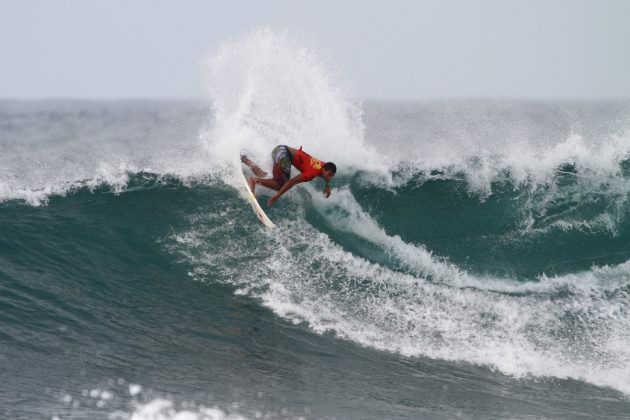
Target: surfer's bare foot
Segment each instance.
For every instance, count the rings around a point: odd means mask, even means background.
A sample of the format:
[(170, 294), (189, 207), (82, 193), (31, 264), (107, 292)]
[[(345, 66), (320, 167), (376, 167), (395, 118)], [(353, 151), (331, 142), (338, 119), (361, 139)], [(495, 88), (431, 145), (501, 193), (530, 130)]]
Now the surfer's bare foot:
[(241, 153), (240, 157), (242, 162), (252, 170), (257, 177), (263, 178), (267, 176), (267, 173), (264, 171), (257, 165), (252, 161), (245, 155)]
[(249, 186), (252, 193), (253, 195), (255, 192), (256, 178), (252, 176), (250, 176), (248, 180)]

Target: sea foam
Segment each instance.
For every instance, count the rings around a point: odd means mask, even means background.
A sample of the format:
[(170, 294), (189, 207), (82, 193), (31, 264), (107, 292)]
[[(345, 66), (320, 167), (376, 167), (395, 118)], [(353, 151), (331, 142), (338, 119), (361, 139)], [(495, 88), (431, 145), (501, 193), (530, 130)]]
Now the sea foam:
[[(555, 277), (540, 276), (526, 281), (475, 276), (438, 257), (423, 246), (404, 242), (400, 237), (388, 234), (359, 204), (348, 188), (336, 188), (332, 198), (325, 201), (315, 189), (307, 188), (309, 198), (295, 194), (287, 196), (289, 214), (274, 229), (255, 232), (258, 247), (251, 251), (229, 224), (207, 231), (201, 228), (175, 235), (170, 250), (184, 257), (196, 267), (191, 274), (202, 281), (209, 271), (235, 286), (236, 293), (253, 296), (284, 319), (306, 325), (316, 333), (333, 332), (337, 337), (384, 351), (482, 365), (516, 377), (572, 378), (630, 393), (630, 310), (627, 293), (630, 277), (628, 262)], [(214, 100), (215, 124), (207, 136), (209, 153), (238, 164), (232, 157), (243, 144), (264, 155), (274, 144), (298, 142), (323, 159), (332, 154), (342, 171), (367, 173), (366, 182), (394, 189), (421, 174), (465, 179), (472, 194), (492, 195), (493, 183), (508, 178), (516, 187), (555, 188), (557, 172), (567, 165), (575, 172), (579, 189), (605, 187), (611, 180), (624, 179), (623, 164), (630, 152), (626, 137), (611, 137), (608, 141), (591, 142), (574, 133), (555, 142), (502, 139), (485, 143), (463, 139), (458, 146), (452, 140), (431, 138), (418, 142), (413, 149), (397, 148), (376, 135), (368, 145), (356, 105), (344, 97), (327, 76), (316, 56), (290, 41), (287, 36), (264, 29), (223, 46), (208, 63), (210, 92)], [(349, 233), (379, 248), (398, 262), (398, 270), (351, 253), (305, 220), (305, 212), (311, 205), (334, 231)], [(221, 263), (221, 255), (238, 253), (246, 266), (231, 269)], [(622, 182), (620, 198), (628, 191)]]

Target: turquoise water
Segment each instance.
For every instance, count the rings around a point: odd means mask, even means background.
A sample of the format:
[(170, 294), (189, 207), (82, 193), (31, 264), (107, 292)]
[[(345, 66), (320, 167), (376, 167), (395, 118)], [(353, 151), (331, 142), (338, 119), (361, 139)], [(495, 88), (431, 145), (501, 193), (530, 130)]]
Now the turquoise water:
[[(391, 169), (389, 185), (367, 170), (340, 171), (331, 200), (320, 198), (319, 185), (298, 188), (268, 211), (279, 227), (271, 231), (261, 226), (236, 188), (211, 172), (172, 174), (128, 169), (140, 157), (150, 164), (179, 161), (175, 152), (153, 157), (151, 143), (171, 138), (174, 125), (184, 137), (202, 126), (207, 110), (190, 103), (8, 103), (4, 103), (2, 118), (9, 147), (23, 147), (22, 136), (33, 129), (38, 165), (10, 168), (15, 176), (3, 178), (4, 200), (0, 207), (1, 345), (3, 380), (0, 407), (5, 418), (126, 418), (134, 413), (173, 416), (188, 410), (203, 419), (204, 407), (218, 407), (222, 416), (335, 418), (624, 418), (628, 412), (628, 298), (630, 283), (627, 157), (603, 182), (593, 182), (574, 161), (556, 170), (548, 184), (516, 183), (507, 172), (492, 182), (490, 193), (473, 188), (463, 172)], [(19, 177), (49, 171), (52, 179), (70, 168), (46, 167), (59, 159), (80, 160), (70, 145), (102, 118), (107, 118), (108, 133), (121, 133), (142, 146), (121, 154), (129, 159), (122, 171), (60, 183), (52, 188), (23, 188), (41, 176)], [(64, 124), (68, 137), (50, 142), (45, 130), (35, 131), (31, 124)], [(178, 151), (182, 156), (200, 140), (193, 135)], [(109, 158), (100, 151), (82, 160)], [(398, 110), (389, 107), (389, 118), (400, 118)], [(129, 129), (131, 109), (134, 124), (147, 130)], [(415, 113), (425, 112), (420, 105), (408, 105)], [(105, 145), (87, 137), (96, 150)], [(196, 168), (194, 159), (182, 166)], [(365, 105), (368, 110), (388, 105)]]
[[(207, 63), (208, 101), (1, 101), (0, 111), (0, 418), (216, 419), (259, 418), (423, 418), (431, 419), (630, 418), (630, 102), (551, 102), (478, 100), (406, 103), (354, 101), (336, 85), (317, 56), (283, 36), (265, 30), (226, 44)], [(246, 146), (263, 168), (270, 168), (270, 152), (275, 144), (301, 145), (317, 158), (334, 161), (339, 169), (330, 199), (323, 199), (321, 180), (294, 188), (271, 208), (263, 206), (278, 228), (264, 229), (240, 194), (238, 151)], [(263, 204), (270, 192), (258, 190)]]

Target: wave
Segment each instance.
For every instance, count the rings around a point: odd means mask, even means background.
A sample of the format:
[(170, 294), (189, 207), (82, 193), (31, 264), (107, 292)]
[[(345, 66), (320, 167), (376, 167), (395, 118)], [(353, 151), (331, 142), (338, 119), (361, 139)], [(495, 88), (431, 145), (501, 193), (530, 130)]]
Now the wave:
[[(316, 333), (331, 332), (338, 336), (370, 347), (414, 357), (422, 356), (485, 365), (510, 375), (573, 378), (628, 392), (628, 349), (630, 263), (594, 268), (584, 272), (554, 277), (541, 276), (525, 283), (503, 278), (489, 279), (472, 275), (434, 257), (420, 246), (405, 243), (384, 233), (364, 214), (354, 213), (368, 223), (358, 223), (346, 214), (340, 218), (330, 214), (325, 215), (345, 231), (350, 230), (407, 265), (411, 272), (405, 272), (347, 251), (314, 225), (304, 222), (301, 217), (281, 223), (276, 231), (261, 230), (250, 236), (239, 238), (233, 226), (215, 226), (208, 230), (199, 227), (171, 237), (171, 252), (181, 255), (195, 267), (192, 276), (203, 281), (208, 273), (219, 274), (224, 282), (235, 285), (237, 293), (255, 297), (281, 317), (297, 323), (305, 322)], [(238, 259), (238, 264), (226, 266), (226, 256)], [(256, 247), (247, 246), (254, 240)]]
[(18, 200), (33, 206), (45, 205), (51, 196), (60, 196), (85, 188), (93, 189), (105, 185), (122, 192), (130, 181), (130, 175), (144, 172), (178, 177), (182, 180), (207, 177), (212, 160), (206, 152), (198, 135), (199, 127), (207, 115), (207, 106), (194, 103), (125, 101), (118, 102), (58, 101), (24, 102), (14, 101), (0, 101), (0, 123), (4, 129), (0, 144), (4, 151), (0, 159), (0, 202)]
[[(232, 285), (235, 293), (255, 299), (286, 320), (305, 325), (317, 334), (329, 333), (364, 346), (411, 357), (432, 358), (483, 365), (515, 377), (572, 378), (630, 393), (630, 299), (630, 256), (627, 252), (630, 142), (624, 133), (603, 137), (559, 136), (542, 141), (511, 137), (478, 140), (459, 128), (453, 136), (419, 136), (411, 129), (401, 141), (371, 133), (362, 118), (362, 106), (334, 84), (319, 57), (285, 34), (263, 29), (223, 45), (206, 64), (211, 110), (178, 111), (177, 117), (193, 123), (181, 129), (169, 123), (175, 117), (163, 108), (150, 106), (129, 118), (129, 108), (112, 116), (99, 105), (81, 104), (78, 109), (46, 110), (35, 123), (36, 131), (51, 133), (47, 141), (29, 138), (27, 128), (16, 129), (7, 141), (13, 148), (1, 157), (0, 200), (8, 207), (47, 204), (51, 197), (75, 194), (78, 201), (86, 190), (119, 194), (155, 188), (174, 189), (181, 194), (193, 193), (214, 204), (212, 211), (199, 204), (181, 208), (180, 220), (156, 241), (197, 280)], [(236, 193), (239, 149), (246, 146), (262, 157), (277, 143), (301, 144), (319, 158), (335, 160), (340, 169), (332, 198), (324, 200), (314, 186), (296, 189), (269, 211), (279, 229), (262, 229)], [(22, 112), (7, 104), (3, 118), (16, 121)], [(258, 162), (268, 167), (269, 157)], [(165, 203), (156, 198), (156, 209)]]
[(499, 149), (490, 144), (484, 146), (484, 150), (468, 150), (461, 152), (450, 151), (448, 144), (444, 145), (446, 150), (434, 154), (430, 149), (417, 148), (422, 150), (423, 156), (410, 161), (401, 159), (396, 170), (396, 185), (401, 185), (418, 178), (427, 178), (427, 174), (437, 177), (449, 179), (461, 179), (466, 181), (468, 190), (482, 197), (487, 197), (493, 193), (493, 184), (509, 182), (516, 188), (538, 188), (555, 185), (560, 181), (578, 184), (588, 188), (618, 178), (628, 178), (630, 165), (630, 133), (622, 136), (613, 136), (609, 139), (599, 139), (595, 142), (589, 142), (579, 135), (573, 135), (564, 140), (557, 141), (550, 145), (541, 146), (519, 141), (506, 141)]
[[(319, 191), (307, 187), (291, 195), (270, 212), (279, 224), (276, 230), (263, 229), (230, 185), (215, 181), (193, 187), (184, 185), (176, 178), (167, 179), (144, 175), (131, 177), (128, 194), (155, 190), (151, 202), (157, 209), (178, 206), (155, 200), (174, 188), (178, 197), (194, 194), (203, 201), (221, 197), (210, 207), (192, 203), (175, 210), (183, 220), (169, 222), (157, 242), (198, 281), (231, 285), (235, 293), (255, 299), (284, 319), (300, 324), (319, 334), (329, 333), (361, 345), (410, 357), (424, 357), (483, 365), (515, 377), (539, 377), (572, 378), (630, 393), (628, 386), (630, 291), (630, 263), (611, 264), (557, 276), (540, 275), (523, 280), (474, 274), (435, 254), (421, 243), (408, 242), (387, 232), (355, 199), (350, 189), (343, 189), (328, 200), (321, 199)], [(68, 201), (92, 201), (91, 194), (101, 196), (99, 208), (120, 201), (107, 187), (92, 193), (88, 191), (51, 203), (55, 207)], [(131, 220), (141, 219), (144, 215), (134, 215)], [(48, 244), (55, 244), (54, 238), (48, 238)]]
[[(481, 364), (511, 375), (570, 377), (628, 392), (627, 312), (628, 263), (548, 277), (540, 274), (523, 279), (471, 273), (439, 254), (453, 258), (452, 248), (435, 254), (418, 225), (417, 214), (425, 203), (445, 199), (443, 207), (467, 201), (472, 209), (486, 203), (499, 187), (497, 203), (510, 195), (524, 210), (515, 225), (513, 216), (505, 235), (527, 234), (571, 219), (572, 211), (590, 221), (616, 207), (625, 210), (630, 185), (623, 168), (630, 154), (626, 136), (591, 142), (574, 134), (559, 142), (485, 141), (472, 146), (466, 139), (419, 139), (407, 130), (408, 139), (395, 143), (391, 138), (374, 136), (368, 145), (359, 107), (330, 82), (319, 58), (283, 35), (264, 29), (224, 45), (208, 63), (210, 92), (213, 99), (214, 125), (207, 137), (210, 150), (226, 160), (245, 144), (263, 157), (274, 144), (299, 142), (325, 160), (332, 149), (347, 187), (337, 188), (332, 199), (326, 201), (312, 188), (303, 188), (282, 204), (282, 221), (276, 231), (256, 230), (253, 236), (239, 237), (233, 225), (198, 226), (172, 237), (169, 249), (195, 267), (191, 275), (203, 281), (211, 272), (236, 287), (237, 293), (256, 297), (277, 314), (296, 323), (306, 323), (315, 333), (329, 333), (370, 347), (416, 357), (420, 356)], [(586, 197), (591, 207), (605, 195), (608, 206), (588, 216), (571, 204)], [(407, 217), (397, 217), (400, 234), (390, 234), (394, 208), (408, 208)], [(425, 187), (433, 187), (425, 201), (411, 199), (415, 190), (422, 192)], [(441, 227), (439, 212), (428, 214)], [(468, 229), (475, 228), (473, 221), (461, 221)], [(617, 219), (620, 226), (627, 220), (621, 213)], [(230, 210), (222, 216), (233, 220)], [(448, 241), (463, 237), (455, 234)]]

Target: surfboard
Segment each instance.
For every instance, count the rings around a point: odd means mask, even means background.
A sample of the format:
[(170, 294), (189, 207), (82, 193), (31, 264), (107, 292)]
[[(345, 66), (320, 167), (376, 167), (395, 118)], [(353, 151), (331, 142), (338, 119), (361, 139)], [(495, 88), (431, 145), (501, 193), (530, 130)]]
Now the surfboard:
[(251, 190), (248, 183), (247, 178), (245, 175), (245, 165), (241, 163), (241, 174), (244, 187), (242, 194), (245, 199), (249, 202), (256, 215), (261, 222), (266, 226), (272, 228), (276, 226), (269, 218), (263, 210), (255, 196)]

